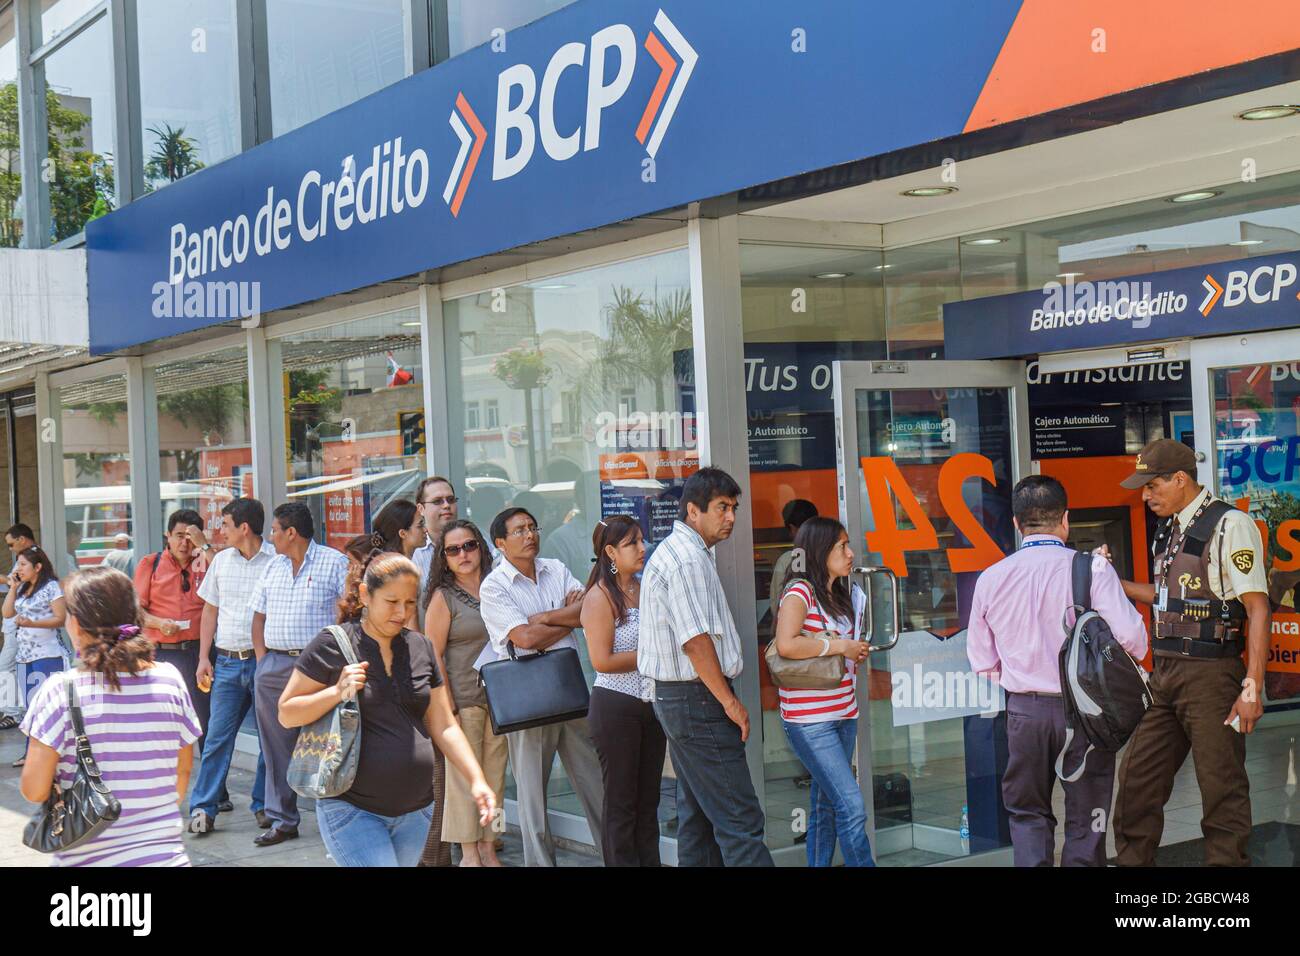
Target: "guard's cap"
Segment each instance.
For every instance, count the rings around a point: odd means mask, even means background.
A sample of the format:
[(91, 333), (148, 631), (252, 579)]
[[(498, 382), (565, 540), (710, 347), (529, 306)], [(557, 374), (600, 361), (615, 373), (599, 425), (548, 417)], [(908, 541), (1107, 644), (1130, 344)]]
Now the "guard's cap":
[(1138, 454), (1135, 465), (1135, 472), (1121, 482), (1122, 487), (1132, 490), (1141, 488), (1156, 476), (1182, 471), (1194, 478), (1196, 476), (1197, 464), (1195, 452), (1189, 447), (1181, 442), (1171, 439), (1158, 439), (1147, 444)]

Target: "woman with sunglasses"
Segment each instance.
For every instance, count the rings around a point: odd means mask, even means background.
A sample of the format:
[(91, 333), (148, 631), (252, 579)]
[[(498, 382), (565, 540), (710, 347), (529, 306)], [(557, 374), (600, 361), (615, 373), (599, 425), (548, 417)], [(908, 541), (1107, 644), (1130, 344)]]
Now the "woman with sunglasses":
[[(426, 591), (425, 632), (444, 661), (447, 685), (459, 721), (500, 807), (502, 800), (507, 753), (506, 737), (493, 735), (487, 711), (486, 700), (473, 665), (489, 639), (480, 614), (479, 587), (491, 568), (486, 541), (472, 521), (454, 520), (443, 526), (436, 543)], [(430, 844), (438, 836), (447, 843), (461, 843), (463, 866), (498, 866), (492, 828), (481, 824), (469, 783), (453, 766), (446, 773), (446, 804), (440, 836), (430, 831)]]

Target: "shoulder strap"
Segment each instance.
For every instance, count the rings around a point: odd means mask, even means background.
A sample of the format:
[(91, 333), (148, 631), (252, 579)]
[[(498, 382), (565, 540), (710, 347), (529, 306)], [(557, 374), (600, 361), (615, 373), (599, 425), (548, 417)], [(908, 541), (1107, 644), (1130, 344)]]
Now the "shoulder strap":
[(68, 708), (75, 734), (78, 739), (78, 744), (86, 735), (84, 721), (75, 686), (75, 675), (67, 672), (64, 676)]
[(1151, 548), (1153, 557), (1158, 557), (1164, 554), (1172, 534), (1175, 518), (1171, 516), (1160, 521), (1157, 525)]
[(153, 559), (151, 573), (151, 577), (155, 575), (162, 557), (163, 552), (160, 550), (153, 555)]
[(330, 625), (328, 628), (334, 637), (348, 664), (357, 664), (358, 660), (350, 637), (345, 628), (340, 625)]
[(1092, 556), (1086, 552), (1076, 552), (1073, 557), (1072, 566), (1072, 586), (1073, 602), (1076, 606), (1080, 614), (1092, 610), (1090, 595), (1091, 585), (1091, 574)]
[(1223, 517), (1233, 509), (1232, 505), (1220, 499), (1216, 499), (1209, 502), (1199, 518), (1191, 523), (1185, 534), (1184, 552), (1190, 555), (1199, 557), (1203, 552), (1204, 548)]

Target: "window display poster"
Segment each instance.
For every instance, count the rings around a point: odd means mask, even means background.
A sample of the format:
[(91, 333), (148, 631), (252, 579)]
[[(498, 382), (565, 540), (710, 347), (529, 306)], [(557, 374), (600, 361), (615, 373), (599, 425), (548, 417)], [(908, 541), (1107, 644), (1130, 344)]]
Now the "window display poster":
[(698, 453), (693, 450), (671, 451), (627, 451), (602, 455), (599, 462), (601, 518), (619, 514), (634, 516), (640, 525), (647, 549), (647, 558), (655, 546), (670, 534), (679, 511), (682, 489), (687, 478), (698, 469)]

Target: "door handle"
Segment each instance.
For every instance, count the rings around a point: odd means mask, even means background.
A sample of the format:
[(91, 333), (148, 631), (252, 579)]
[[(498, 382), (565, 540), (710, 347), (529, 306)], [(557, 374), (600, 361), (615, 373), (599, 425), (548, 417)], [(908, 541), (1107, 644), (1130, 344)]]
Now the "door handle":
[(871, 581), (873, 576), (884, 575), (889, 578), (891, 589), (892, 613), (892, 633), (888, 642), (881, 644), (869, 644), (872, 651), (885, 651), (891, 649), (898, 642), (901, 631), (901, 619), (899, 586), (897, 576), (891, 569), (881, 566), (862, 566), (853, 568), (853, 575), (862, 575), (865, 588), (866, 602), (867, 632), (874, 636), (874, 616)]

